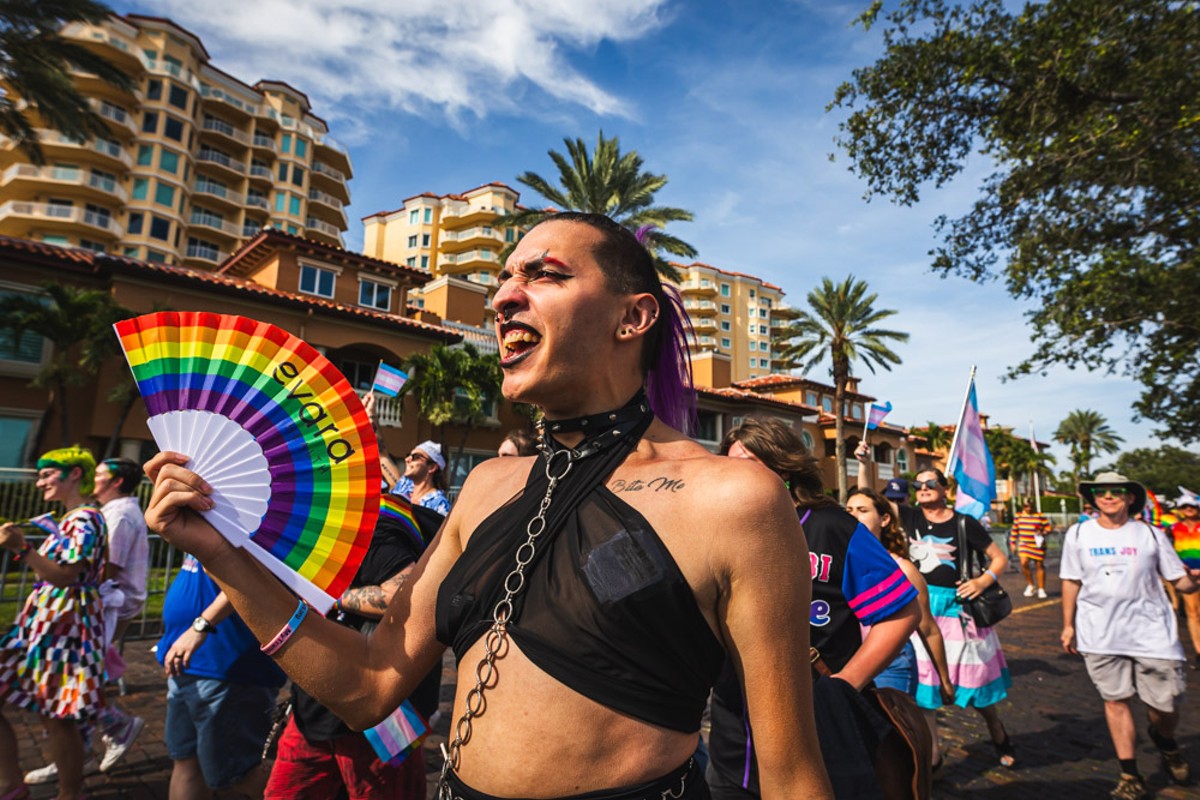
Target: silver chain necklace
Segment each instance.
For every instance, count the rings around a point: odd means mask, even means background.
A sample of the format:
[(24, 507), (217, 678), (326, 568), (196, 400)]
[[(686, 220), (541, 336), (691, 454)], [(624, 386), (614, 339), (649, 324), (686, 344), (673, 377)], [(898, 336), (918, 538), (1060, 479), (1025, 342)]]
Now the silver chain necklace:
[(535, 555), (537, 541), (547, 530), (546, 513), (556, 486), (570, 471), (578, 457), (574, 451), (565, 449), (551, 452), (547, 458), (545, 468), (548, 484), (536, 514), (527, 524), (526, 539), (516, 551), (514, 568), (503, 581), (505, 595), (497, 603), (492, 612), (492, 624), (484, 639), (485, 654), (475, 668), (476, 685), (467, 693), (463, 712), (455, 725), (454, 737), (448, 749), (443, 743), (441, 749), (444, 761), (439, 779), (437, 794), (439, 800), (456, 800), (446, 780), (450, 770), (459, 768), (462, 748), (471, 735), (472, 720), (482, 714), (484, 707), (483, 691), (496, 676), (495, 659), (507, 640), (506, 624), (513, 614), (513, 600), (525, 586), (525, 570)]

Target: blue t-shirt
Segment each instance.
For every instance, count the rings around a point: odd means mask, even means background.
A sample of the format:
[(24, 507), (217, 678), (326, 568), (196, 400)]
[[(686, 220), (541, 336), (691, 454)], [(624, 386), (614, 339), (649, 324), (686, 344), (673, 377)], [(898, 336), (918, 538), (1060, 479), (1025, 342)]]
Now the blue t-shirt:
[[(269, 657), (261, 653), (258, 642), (245, 624), (235, 613), (217, 625), (195, 651), (185, 674), (197, 677), (221, 680), (243, 684), (278, 687), (284, 683), (285, 676)], [(164, 634), (158, 644), (156, 656), (161, 665), (169, 649), (182, 634), (191, 629), (192, 623), (212, 602), (220, 592), (220, 588), (204, 571), (199, 562), (189, 554), (184, 561), (164, 600), (163, 612)]]
[[(415, 505), (431, 509), (445, 517), (449, 514), (451, 506), (449, 501), (445, 494), (439, 489), (435, 489), (424, 495)], [(413, 481), (405, 476), (401, 476), (395, 485), (390, 492), (410, 500), (414, 486)]]

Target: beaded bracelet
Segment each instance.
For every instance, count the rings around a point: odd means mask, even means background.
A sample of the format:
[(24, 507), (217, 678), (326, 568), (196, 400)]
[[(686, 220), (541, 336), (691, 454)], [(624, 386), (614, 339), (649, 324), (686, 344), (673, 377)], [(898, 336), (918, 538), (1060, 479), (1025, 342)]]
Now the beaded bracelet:
[(265, 655), (272, 655), (276, 652), (290, 639), (306, 616), (308, 612), (308, 605), (301, 599), (294, 613), (272, 640), (259, 648)]
[(998, 576), (990, 568), (985, 570), (984, 572), (993, 578), (994, 583), (998, 584), (999, 582)]
[(21, 548), (14, 552), (12, 559), (13, 562), (19, 562), (24, 558), (34, 549), (32, 544), (28, 541), (24, 541)]

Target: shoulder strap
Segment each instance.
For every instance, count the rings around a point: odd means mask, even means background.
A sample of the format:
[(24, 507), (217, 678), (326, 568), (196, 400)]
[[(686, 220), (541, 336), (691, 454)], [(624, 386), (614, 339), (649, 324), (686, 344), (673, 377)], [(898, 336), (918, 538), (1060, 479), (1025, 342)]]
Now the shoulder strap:
[(958, 554), (958, 562), (960, 578), (964, 582), (970, 579), (970, 562), (973, 554), (968, 542), (967, 538), (965, 517), (958, 512), (953, 512), (957, 527), (957, 535), (959, 551)]

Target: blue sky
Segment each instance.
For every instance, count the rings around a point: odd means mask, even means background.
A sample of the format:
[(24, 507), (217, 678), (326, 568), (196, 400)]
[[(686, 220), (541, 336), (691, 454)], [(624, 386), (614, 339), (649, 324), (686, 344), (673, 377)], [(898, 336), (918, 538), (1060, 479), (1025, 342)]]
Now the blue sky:
[[(784, 288), (793, 306), (824, 276), (857, 275), (879, 293), (878, 306), (899, 311), (889, 326), (913, 335), (896, 349), (905, 362), (891, 373), (864, 374), (863, 389), (896, 406), (890, 420), (902, 424), (955, 421), (971, 364), (979, 365), (978, 392), (982, 412), (1027, 434), (1031, 420), (1043, 441), (1071, 409), (1092, 408), (1104, 414), (1129, 447), (1160, 445), (1150, 425), (1131, 421), (1138, 386), (1124, 377), (1059, 369), (1049, 375), (1002, 382), (1002, 372), (1032, 351), (1024, 304), (1011, 300), (997, 283), (983, 285), (930, 273), (928, 251), (935, 242), (931, 222), (941, 213), (957, 216), (972, 202), (987, 164), (972, 164), (952, 186), (928, 193), (913, 209), (862, 198), (865, 188), (840, 154), (830, 161), (840, 114), (824, 111), (837, 85), (879, 55), (879, 37), (849, 23), (868, 4), (811, 0), (485, 0), (456, 4), (435, 0), (383, 3), (362, 0), (206, 0), (117, 3), (115, 9), (169, 17), (201, 37), (217, 66), (250, 83), (262, 78), (283, 79), (307, 93), (335, 136), (350, 148), (353, 164), (351, 220), (398, 205), (418, 192), (456, 193), (496, 179), (520, 189), (514, 177), (526, 170), (553, 175), (546, 152), (571, 136), (593, 142), (600, 128), (643, 156), (648, 169), (671, 176), (658, 201), (693, 210), (696, 220), (670, 229), (699, 249), (699, 261), (754, 274)], [(362, 225), (354, 220), (346, 238), (351, 249), (362, 246)], [(1068, 465), (1065, 450), (1056, 446), (1060, 469)], [(827, 381), (827, 365), (812, 374)]]

